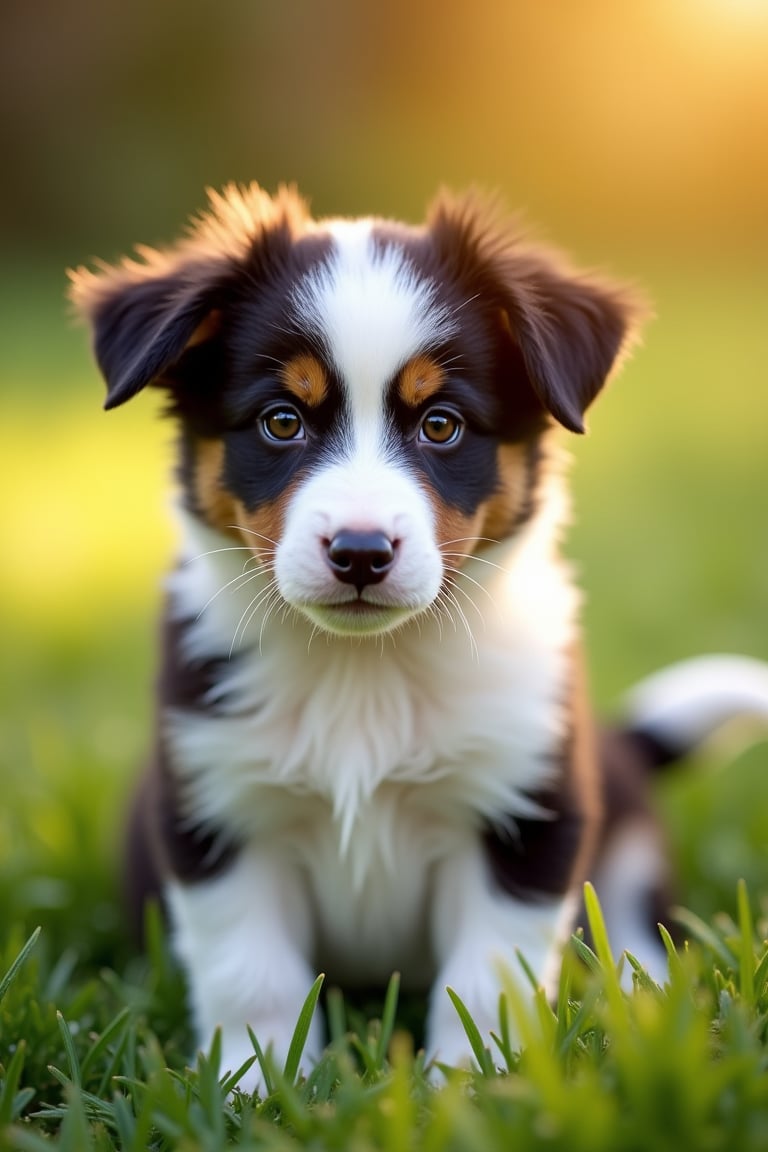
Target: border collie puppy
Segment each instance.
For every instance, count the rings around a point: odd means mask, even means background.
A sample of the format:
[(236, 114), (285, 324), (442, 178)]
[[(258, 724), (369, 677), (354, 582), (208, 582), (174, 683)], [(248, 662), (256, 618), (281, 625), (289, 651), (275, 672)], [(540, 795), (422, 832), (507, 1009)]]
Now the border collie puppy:
[[(253, 1053), (246, 1024), (283, 1059), (302, 1003), (318, 969), (345, 985), (383, 983), (398, 968), (406, 984), (430, 989), (427, 1053), (451, 1065), (468, 1060), (468, 1042), (444, 987), (455, 987), (485, 1035), (497, 1025), (498, 994), (505, 980), (519, 979), (518, 949), (546, 987), (552, 983), (599, 837), (601, 784), (581, 666), (578, 592), (557, 548), (568, 509), (555, 434), (584, 431), (584, 414), (632, 339), (639, 309), (627, 289), (571, 270), (554, 254), (529, 244), (474, 199), (439, 199), (421, 228), (374, 219), (314, 221), (293, 190), (271, 197), (254, 185), (211, 194), (208, 210), (175, 247), (74, 276), (73, 299), (93, 327), (96, 357), (107, 384), (107, 408), (119, 407), (150, 383), (165, 389), (178, 430), (180, 556), (167, 584), (155, 749), (135, 805), (130, 832), (130, 871), (137, 915), (147, 892), (161, 891), (184, 967), (201, 1044), (221, 1025), (224, 1067), (235, 1069)], [(315, 1020), (306, 1053), (316, 1059), (324, 1043)], [(259, 1084), (256, 1066), (241, 1081), (245, 1089)]]

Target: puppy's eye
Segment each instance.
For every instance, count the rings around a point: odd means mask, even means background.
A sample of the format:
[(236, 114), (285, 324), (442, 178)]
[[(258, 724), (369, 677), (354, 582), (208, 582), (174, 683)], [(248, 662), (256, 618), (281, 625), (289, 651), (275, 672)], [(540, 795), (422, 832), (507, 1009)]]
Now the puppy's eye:
[(422, 421), (419, 431), (419, 441), (441, 446), (452, 445), (458, 441), (463, 431), (464, 423), (458, 414), (448, 409), (434, 408), (427, 412)]
[(265, 434), (269, 439), (279, 441), (292, 441), (304, 439), (305, 435), (304, 425), (298, 413), (292, 407), (281, 405), (270, 409), (261, 417), (261, 425)]

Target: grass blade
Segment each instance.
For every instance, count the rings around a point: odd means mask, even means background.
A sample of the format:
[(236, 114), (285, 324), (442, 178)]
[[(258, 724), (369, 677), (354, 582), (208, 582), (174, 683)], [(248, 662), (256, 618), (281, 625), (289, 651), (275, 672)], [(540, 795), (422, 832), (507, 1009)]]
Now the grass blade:
[(604, 969), (615, 972), (616, 967), (609, 941), (605, 923), (594, 886), (588, 881), (584, 886), (584, 899), (590, 931), (594, 945), (594, 950)]
[(400, 974), (396, 971), (391, 977), (387, 988), (381, 1020), (381, 1027), (376, 1050), (377, 1067), (382, 1068), (388, 1052), (395, 1025), (400, 986)]
[(747, 888), (745, 880), (740, 878), (737, 887), (737, 895), (738, 917), (740, 932), (740, 952), (739, 959), (740, 981), (740, 989), (742, 997), (751, 1007), (755, 1003), (755, 984), (754, 929)]
[(588, 881), (584, 886), (584, 901), (590, 930), (594, 944), (594, 949), (600, 964), (603, 989), (616, 1021), (623, 1020), (625, 1016), (625, 1000), (620, 981), (620, 974), (613, 956), (604, 919), (595, 888)]
[(575, 934), (571, 936), (571, 944), (576, 954), (581, 961), (588, 968), (591, 973), (596, 974), (601, 971), (601, 966), (600, 961), (595, 953), (586, 943), (580, 935)]
[(237, 1087), (241, 1079), (257, 1060), (257, 1054), (250, 1056), (237, 1068), (223, 1078), (220, 1082), (222, 1093), (226, 1096)]
[(301, 1059), (306, 1043), (322, 986), (325, 978), (324, 974), (320, 974), (315, 981), (302, 1007), (291, 1041), (283, 1070), (283, 1078), (291, 1084), (295, 1083), (298, 1073)]
[(509, 1017), (509, 1006), (507, 993), (502, 992), (499, 997), (498, 1007), (499, 1029), (498, 1033), (491, 1032), (491, 1037), (502, 1055), (507, 1071), (512, 1071), (515, 1063), (515, 1055), (512, 1045)]
[(72, 1083), (79, 1089), (82, 1085), (82, 1079), (80, 1066), (75, 1047), (71, 1031), (64, 1017), (60, 1011), (57, 1011), (56, 1015), (59, 1028), (63, 1041), (68, 1060), (69, 1068), (69, 1077)]
[(460, 1019), (471, 1048), (480, 1069), (484, 1076), (494, 1076), (496, 1071), (490, 1051), (484, 1044), (478, 1028), (469, 1011), (453, 988), (448, 987), (446, 990)]
[(732, 966), (734, 961), (734, 956), (724, 942), (708, 924), (694, 913), (685, 908), (674, 908), (674, 918), (695, 939), (707, 948), (728, 968)]
[(3, 977), (0, 981), (0, 1002), (2, 1001), (17, 974), (27, 957), (34, 947), (41, 932), (41, 928), (37, 927), (27, 941)]
[(768, 951), (766, 951), (760, 960), (754, 973), (754, 984), (757, 997), (761, 997), (764, 993), (765, 985), (768, 980)]
[(669, 973), (671, 980), (675, 979), (679, 981), (685, 977), (683, 964), (677, 947), (669, 932), (663, 924), (659, 923), (657, 926), (667, 955)]
[(662, 991), (660, 987), (650, 975), (642, 963), (631, 952), (627, 951), (624, 954), (628, 963), (632, 970), (636, 986), (651, 994), (658, 995)]
[(539, 990), (540, 985), (536, 974), (521, 951), (519, 949), (515, 949), (517, 959), (530, 986), (531, 990), (535, 993)]
[(0, 1094), (0, 1133), (14, 1119), (17, 1111), (17, 1091), (26, 1054), (26, 1043), (22, 1040), (18, 1044), (12, 1058), (6, 1067)]
[(122, 1032), (127, 1025), (131, 1014), (131, 1007), (125, 1006), (97, 1038), (83, 1059), (81, 1066), (81, 1075), (85, 1082), (88, 1072), (93, 1064), (100, 1058), (111, 1041)]
[(276, 1088), (275, 1079), (273, 1072), (273, 1062), (271, 1056), (271, 1049), (268, 1049), (267, 1054), (263, 1051), (257, 1038), (250, 1025), (247, 1025), (247, 1031), (263, 1075), (265, 1095), (272, 1095)]

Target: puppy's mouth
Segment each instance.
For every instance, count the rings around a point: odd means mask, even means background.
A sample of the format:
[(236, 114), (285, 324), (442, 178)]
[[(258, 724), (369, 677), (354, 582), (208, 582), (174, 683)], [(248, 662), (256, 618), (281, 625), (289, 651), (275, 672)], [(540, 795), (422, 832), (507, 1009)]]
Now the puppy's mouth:
[(360, 597), (336, 603), (305, 603), (300, 606), (301, 610), (313, 624), (334, 635), (359, 637), (372, 636), (389, 632), (395, 629), (422, 609), (402, 605), (374, 602)]

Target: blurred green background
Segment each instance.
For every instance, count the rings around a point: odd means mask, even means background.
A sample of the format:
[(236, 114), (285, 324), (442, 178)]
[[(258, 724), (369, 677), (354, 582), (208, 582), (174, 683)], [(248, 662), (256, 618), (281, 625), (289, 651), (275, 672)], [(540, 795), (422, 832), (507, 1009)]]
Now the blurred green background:
[[(357, 0), (131, 0), (6, 0), (0, 17), (1, 249), (0, 586), (0, 916), (54, 924), (93, 955), (114, 949), (120, 926), (114, 891), (116, 844), (126, 789), (149, 738), (155, 612), (172, 541), (165, 514), (170, 437), (149, 394), (108, 417), (100, 411), (102, 391), (83, 333), (70, 323), (64, 301), (66, 266), (120, 255), (137, 242), (167, 242), (204, 202), (203, 187), (231, 181), (297, 182), (318, 214), (375, 213), (417, 219), (439, 185), (490, 188), (583, 264), (599, 266), (640, 283), (656, 307), (642, 348), (592, 414), (590, 437), (573, 444), (576, 522), (568, 547), (586, 590), (590, 661), (597, 700), (606, 710), (636, 677), (672, 659), (716, 649), (768, 657), (768, 7), (764, 0), (550, 0), (365, 4)], [(764, 889), (768, 826), (768, 749), (765, 744), (731, 762), (714, 753), (711, 768), (668, 783), (660, 796), (682, 868), (682, 897), (704, 914), (729, 901), (737, 875)]]

